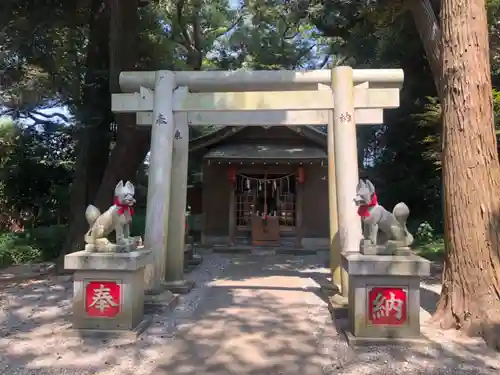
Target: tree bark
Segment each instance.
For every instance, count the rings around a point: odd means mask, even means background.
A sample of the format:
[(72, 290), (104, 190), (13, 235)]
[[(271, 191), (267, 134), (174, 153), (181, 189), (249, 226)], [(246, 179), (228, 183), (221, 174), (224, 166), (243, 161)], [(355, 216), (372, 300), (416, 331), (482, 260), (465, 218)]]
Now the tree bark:
[(79, 115), (82, 125), (76, 134), (77, 144), (76, 150), (77, 154), (74, 177), (71, 188), (69, 221), (70, 225), (65, 244), (58, 260), (58, 269), (62, 269), (64, 255), (81, 248), (83, 244), (83, 234), (87, 229), (84, 214), (86, 206), (94, 200), (102, 179), (109, 155), (111, 111), (111, 104), (109, 86), (109, 61), (102, 56), (108, 56), (109, 46), (108, 40), (109, 28), (109, 8), (100, 0), (93, 0), (89, 11), (90, 19), (89, 25), (90, 31), (87, 51), (85, 80), (82, 93), (82, 103)]
[(433, 78), (438, 95), (441, 97), (442, 93), (442, 73), (440, 57), (441, 53), (441, 32), (437, 18), (430, 0), (407, 0), (411, 12), (418, 32), (423, 45)]
[[(134, 181), (137, 172), (149, 151), (150, 145), (150, 139), (151, 133), (149, 129), (140, 130), (130, 129), (125, 132), (121, 132), (119, 140), (117, 140), (115, 147), (111, 153), (99, 190), (96, 196), (95, 203), (97, 207), (105, 207), (111, 204), (116, 183), (120, 180), (125, 180)], [(119, 125), (124, 126), (125, 124), (122, 119)], [(135, 128), (135, 124), (131, 125)]]
[(500, 349), (500, 263), (499, 257), (500, 235), (500, 201), (498, 197), (500, 181), (500, 168), (497, 156), (492, 107), (492, 93), (485, 0), (443, 0), (441, 11), (443, 97), (443, 168), (446, 256), (443, 277), (443, 288), (434, 319), (444, 328), (459, 329), (473, 335), (482, 335), (490, 346)]
[[(96, 206), (103, 210), (112, 203), (113, 194), (116, 183), (120, 180), (133, 180), (140, 165), (144, 160), (149, 150), (150, 138), (150, 130), (140, 129), (136, 126), (135, 114), (115, 114), (115, 121), (117, 125), (117, 136), (115, 146), (111, 152), (95, 201)], [(111, 24), (109, 38), (110, 42), (110, 91), (114, 93), (121, 92), (119, 85), (119, 73), (124, 70), (133, 70), (138, 60), (137, 52), (138, 34), (138, 0), (124, 2), (120, 0), (110, 0), (111, 13), (110, 24)]]

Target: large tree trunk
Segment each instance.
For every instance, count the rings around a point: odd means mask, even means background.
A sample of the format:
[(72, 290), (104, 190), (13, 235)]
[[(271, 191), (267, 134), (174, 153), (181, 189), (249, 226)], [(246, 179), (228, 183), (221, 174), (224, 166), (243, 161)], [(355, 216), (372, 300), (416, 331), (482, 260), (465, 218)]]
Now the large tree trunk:
[(500, 234), (500, 202), (499, 197), (500, 173), (493, 122), (491, 77), (490, 72), (486, 6), (484, 0), (443, 0), (441, 12), (442, 50), (444, 140), (443, 145), (443, 164), (445, 223), (445, 239), (447, 243), (442, 294), (434, 317), (443, 327), (460, 329), (470, 334), (481, 334), (489, 344), (499, 349), (500, 309), (500, 262), (499, 258)]
[[(135, 129), (135, 124), (133, 124), (134, 129), (128, 129), (119, 133), (119, 140), (117, 140), (116, 145), (111, 154), (98, 192), (95, 201), (97, 207), (102, 207), (109, 206), (112, 200), (115, 186), (118, 180), (127, 180), (134, 181), (137, 172), (144, 160), (149, 150), (151, 132), (147, 129), (139, 130)], [(119, 122), (122, 127), (126, 124), (123, 120)]]
[(100, 0), (93, 0), (89, 13), (90, 17), (90, 31), (87, 51), (85, 80), (82, 95), (82, 103), (79, 115), (82, 125), (76, 134), (77, 142), (77, 158), (74, 177), (71, 189), (70, 206), (70, 225), (65, 244), (62, 250), (58, 261), (59, 269), (61, 269), (64, 255), (83, 247), (83, 234), (88, 229), (84, 214), (86, 205), (93, 202), (99, 188), (109, 155), (109, 148), (111, 136), (110, 129), (110, 123), (112, 119), (110, 110), (109, 71), (109, 60), (102, 57), (108, 55), (109, 51), (108, 35), (109, 31), (109, 8)]
[[(120, 180), (134, 180), (137, 171), (149, 150), (150, 129), (139, 129), (136, 125), (135, 114), (116, 114), (115, 119), (117, 126), (117, 133), (116, 144), (112, 151), (95, 200), (96, 206), (103, 209), (111, 204), (115, 185)], [(125, 2), (118, 0), (110, 0), (111, 13), (110, 44), (110, 90), (114, 93), (121, 92), (119, 85), (119, 73), (124, 70), (134, 70), (139, 57), (137, 53), (138, 35), (138, 0), (132, 0)]]

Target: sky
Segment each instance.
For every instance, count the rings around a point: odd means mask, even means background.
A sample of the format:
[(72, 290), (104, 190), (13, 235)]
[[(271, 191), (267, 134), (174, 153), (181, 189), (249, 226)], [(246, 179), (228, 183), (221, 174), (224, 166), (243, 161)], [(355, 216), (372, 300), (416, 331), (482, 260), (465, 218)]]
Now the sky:
[[(50, 115), (56, 113), (60, 113), (67, 117), (71, 119), (73, 119), (73, 117), (67, 107), (52, 107), (54, 108), (42, 109), (38, 109), (37, 111), (44, 114)], [(24, 119), (20, 121), (27, 126), (33, 125), (34, 123), (35, 122), (31, 119)], [(62, 124), (66, 124), (66, 122), (61, 119), (57, 118), (54, 118), (54, 122), (57, 123)], [(4, 118), (9, 119), (13, 118), (9, 116), (0, 116), (0, 122), (2, 122)], [(44, 119), (45, 120), (42, 116), (40, 119)]]

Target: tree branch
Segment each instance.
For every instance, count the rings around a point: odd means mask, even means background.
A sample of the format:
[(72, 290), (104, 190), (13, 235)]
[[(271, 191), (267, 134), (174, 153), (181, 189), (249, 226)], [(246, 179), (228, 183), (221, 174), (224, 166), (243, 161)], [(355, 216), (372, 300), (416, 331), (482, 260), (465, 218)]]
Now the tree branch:
[(292, 69), (295, 69), (300, 62), (300, 60), (306, 56), (312, 49), (316, 47), (316, 45), (314, 42), (311, 46), (301, 52), (297, 57), (293, 65), (292, 64)]
[(215, 40), (216, 39), (228, 33), (234, 29), (240, 23), (243, 18), (243, 15), (240, 16), (223, 32), (214, 35)]
[(185, 0), (178, 0), (176, 3), (176, 15), (177, 21), (179, 25), (182, 37), (184, 42), (183, 45), (188, 51), (192, 51), (193, 49), (193, 42), (187, 30), (187, 28), (183, 18), (183, 12), (186, 2)]
[(331, 54), (326, 54), (322, 61), (318, 66), (317, 69), (321, 69), (324, 68), (324, 67), (328, 62), (331, 56), (329, 55)]
[(291, 40), (297, 37), (300, 33), (300, 31), (298, 31), (293, 34), (293, 35), (286, 36), (285, 37), (286, 33), (283, 34), (282, 39), (285, 40)]
[(440, 56), (441, 54), (441, 32), (437, 18), (430, 0), (407, 0), (409, 8), (413, 16), (414, 21), (425, 51), (430, 66), (436, 89), (440, 98), (442, 97), (441, 66)]
[(201, 2), (197, 1), (193, 9), (192, 19), (193, 33), (192, 38), (193, 44), (193, 48), (190, 52), (191, 56), (192, 57), (187, 60), (191, 62), (191, 68), (194, 70), (201, 70), (202, 65), (203, 61), (203, 33), (202, 28), (200, 24), (199, 14), (201, 11)]
[(38, 116), (42, 117), (46, 120), (53, 120), (57, 118), (65, 122), (69, 122), (70, 121), (69, 117), (66, 116), (61, 113), (55, 113), (47, 114), (34, 110), (33, 109), (28, 116), (33, 119), (33, 116)]
[(202, 28), (199, 21), (200, 21), (197, 14), (200, 10), (196, 8), (192, 18), (193, 30), (193, 46), (196, 52), (197, 52), (201, 53), (202, 49), (202, 42), (203, 38), (202, 33)]

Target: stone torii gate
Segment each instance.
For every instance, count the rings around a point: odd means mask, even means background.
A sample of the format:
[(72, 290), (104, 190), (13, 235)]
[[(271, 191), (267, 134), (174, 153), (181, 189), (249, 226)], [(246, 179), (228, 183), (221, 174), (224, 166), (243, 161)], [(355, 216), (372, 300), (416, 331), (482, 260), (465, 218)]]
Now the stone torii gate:
[(183, 284), (184, 221), (186, 204), (187, 174), (189, 141), (188, 126), (217, 125), (246, 126), (271, 126), (328, 125), (328, 172), (331, 264), (334, 283), (341, 288), (343, 296), (347, 296), (347, 279), (340, 269), (340, 252), (360, 252), (361, 224), (353, 202), (358, 179), (356, 124), (382, 124), (384, 108), (398, 108), (400, 91), (405, 76), (401, 69), (357, 70), (343, 65), (331, 70), (299, 71), (175, 71), (121, 72), (119, 84), (125, 93), (112, 95), (112, 111), (117, 112), (136, 112), (138, 126), (152, 126), (145, 242), (146, 247), (154, 251), (154, 263), (146, 268), (146, 290), (151, 291), (159, 290), (164, 282)]

